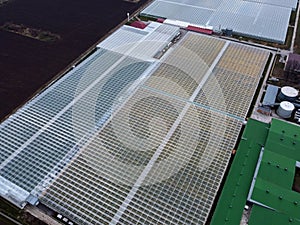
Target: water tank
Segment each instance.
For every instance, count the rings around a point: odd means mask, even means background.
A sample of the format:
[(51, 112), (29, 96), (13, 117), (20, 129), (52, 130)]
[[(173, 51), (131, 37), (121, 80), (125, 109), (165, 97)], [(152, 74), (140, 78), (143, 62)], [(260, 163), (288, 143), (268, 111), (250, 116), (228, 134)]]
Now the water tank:
[(294, 88), (293, 87), (285, 86), (286, 87), (282, 87), (280, 92), (278, 96), (278, 100), (281, 101), (288, 101), (292, 102), (295, 101), (298, 95), (298, 91)]
[(286, 119), (291, 117), (291, 115), (295, 108), (293, 104), (287, 101), (282, 101), (280, 104), (278, 110), (277, 108), (277, 113), (280, 117), (285, 118), (286, 118)]

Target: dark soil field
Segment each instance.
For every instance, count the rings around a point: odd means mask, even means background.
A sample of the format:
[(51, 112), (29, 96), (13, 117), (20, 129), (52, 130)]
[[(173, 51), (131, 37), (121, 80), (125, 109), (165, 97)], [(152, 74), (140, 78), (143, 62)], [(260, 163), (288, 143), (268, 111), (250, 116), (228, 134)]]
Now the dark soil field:
[(127, 18), (127, 12), (132, 13), (139, 8), (149, 0), (142, 0), (136, 3), (120, 0), (42, 0), (29, 0), (25, 1), (21, 0), (12, 0), (7, 3), (0, 6), (0, 27), (7, 23), (11, 23), (20, 25), (34, 29), (52, 33), (59, 35), (60, 39), (53, 41), (43, 41), (24, 36), (16, 33), (0, 30), (0, 121), (2, 120), (29, 99), (42, 87), (50, 81), (65, 69), (73, 62), (114, 28)]

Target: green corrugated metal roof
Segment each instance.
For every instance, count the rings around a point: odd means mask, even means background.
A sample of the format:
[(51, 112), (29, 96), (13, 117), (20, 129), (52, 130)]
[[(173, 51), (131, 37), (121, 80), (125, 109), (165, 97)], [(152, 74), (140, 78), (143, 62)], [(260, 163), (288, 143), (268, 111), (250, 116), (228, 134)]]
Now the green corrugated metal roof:
[(251, 199), (262, 205), (264, 205), (278, 212), (300, 219), (300, 194), (296, 192), (291, 189), (287, 189), (279, 186), (275, 184), (264, 180), (258, 177), (256, 181), (255, 185)]
[(276, 184), (285, 188), (291, 189), (293, 182), (295, 167), (296, 161), (283, 156), (265, 149), (264, 152), (259, 171), (258, 176), (259, 177), (264, 180)]
[(300, 161), (300, 127), (284, 121), (273, 119), (271, 125), (262, 123), (251, 119), (248, 122), (241, 141), (238, 150), (231, 167), (214, 214), (212, 220), (211, 225), (218, 225), (222, 224), (239, 225), (244, 207), (254, 174), (261, 149), (261, 146), (264, 146), (262, 157), (258, 165), (259, 169), (256, 178), (251, 198), (254, 203), (250, 217), (249, 225), (273, 225), (300, 224), (300, 194), (292, 190), (295, 172), (296, 161)]
[(264, 145), (268, 132), (269, 125), (255, 120), (250, 119), (247, 124), (242, 136), (239, 146), (225, 183), (221, 195), (211, 222), (210, 225), (232, 225), (239, 224), (240, 222), (243, 210), (246, 203), (247, 197), (258, 159), (262, 145)]
[(266, 143), (265, 148), (269, 150), (270, 151), (275, 152), (284, 156), (288, 158), (294, 159), (298, 161), (300, 161), (300, 127), (296, 125), (280, 120), (276, 119), (275, 119), (273, 119), (272, 122), (269, 133)]
[(253, 205), (251, 213), (251, 216), (248, 225), (283, 225), (287, 224), (292, 225), (300, 225), (300, 221), (294, 218), (284, 214), (256, 205)]
[[(295, 175), (296, 161), (300, 160), (300, 147), (299, 143), (300, 131), (300, 127), (277, 119), (273, 119), (270, 128), (266, 143), (262, 160), (259, 166), (259, 171), (257, 175), (251, 199), (259, 204), (264, 205), (272, 209), (276, 212), (290, 216), (300, 220), (300, 194), (292, 190), (292, 187)], [(250, 214), (252, 218), (254, 215)]]

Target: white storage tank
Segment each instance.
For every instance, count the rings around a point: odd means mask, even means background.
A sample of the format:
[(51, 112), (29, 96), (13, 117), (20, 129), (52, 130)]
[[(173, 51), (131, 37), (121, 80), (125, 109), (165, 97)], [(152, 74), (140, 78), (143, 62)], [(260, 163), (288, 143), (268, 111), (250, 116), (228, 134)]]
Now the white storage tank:
[(280, 104), (278, 110), (277, 108), (277, 113), (280, 117), (285, 118), (286, 118), (286, 119), (291, 117), (293, 110), (294, 112), (295, 106), (293, 104), (287, 101), (282, 101)]
[(294, 102), (298, 95), (298, 90), (297, 90), (294, 88), (289, 86), (285, 86), (283, 87), (282, 87), (280, 92), (278, 96), (278, 100), (281, 101), (289, 101)]

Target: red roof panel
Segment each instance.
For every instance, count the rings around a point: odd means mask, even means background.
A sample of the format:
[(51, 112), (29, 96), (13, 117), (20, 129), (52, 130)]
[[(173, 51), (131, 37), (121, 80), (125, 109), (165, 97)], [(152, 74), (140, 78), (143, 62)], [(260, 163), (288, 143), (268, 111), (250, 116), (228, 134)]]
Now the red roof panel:
[(143, 29), (147, 26), (144, 22), (140, 21), (135, 21), (131, 23), (130, 26), (137, 28)]
[(189, 30), (197, 32), (211, 35), (213, 32), (211, 29), (202, 28), (194, 26), (189, 25), (188, 27), (187, 25), (187, 30)]

